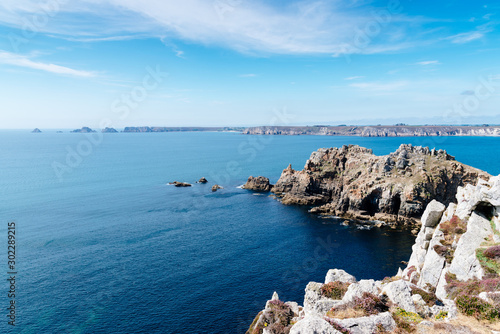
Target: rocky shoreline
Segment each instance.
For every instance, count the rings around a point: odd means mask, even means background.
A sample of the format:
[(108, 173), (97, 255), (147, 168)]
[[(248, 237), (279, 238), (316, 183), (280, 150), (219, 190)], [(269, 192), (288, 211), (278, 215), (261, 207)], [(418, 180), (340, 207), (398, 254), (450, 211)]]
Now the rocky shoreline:
[(312, 154), (301, 171), (293, 170), (291, 164), (284, 170), (275, 185), (271, 186), (268, 179), (262, 177), (256, 178), (250, 177), (243, 188), (261, 191), (272, 191), (283, 204), (312, 206), (309, 212), (363, 221), (383, 221), (391, 223), (416, 224), (422, 215), (426, 205), (434, 199), (447, 205), (452, 202), (459, 186), (467, 184), (477, 184), (478, 180), (487, 180), (492, 176), (485, 172), (458, 162), (445, 151), (403, 144), (396, 151), (385, 156), (375, 156), (372, 150), (355, 145), (344, 146), (340, 148), (320, 149)]
[(263, 126), (246, 128), (242, 133), (249, 135), (316, 135), (339, 136), (383, 137), (397, 137), (416, 136), (420, 137), (435, 136), (500, 136), (500, 126), (437, 126), (411, 126), (405, 125), (383, 126), (378, 126)]
[(400, 269), (396, 276), (379, 281), (371, 280), (359, 280), (339, 268), (328, 271), (324, 283), (310, 282), (305, 289), (303, 307), (295, 302), (281, 302), (276, 292), (251, 324), (247, 334), (320, 334), (350, 333), (355, 334), (388, 333), (496, 333), (499, 329), (500, 301), (500, 175), (487, 181), (479, 179), (476, 186), (469, 184), (457, 188), (456, 203), (451, 203), (447, 206), (435, 200), (428, 204), (421, 218), (422, 225), (412, 250), (412, 255), (405, 270)]

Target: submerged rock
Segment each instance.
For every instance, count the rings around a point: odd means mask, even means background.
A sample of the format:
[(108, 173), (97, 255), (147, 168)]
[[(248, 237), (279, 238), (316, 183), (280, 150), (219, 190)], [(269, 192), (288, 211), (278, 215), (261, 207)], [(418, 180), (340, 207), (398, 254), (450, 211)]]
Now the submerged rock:
[(173, 185), (176, 187), (191, 187), (192, 185), (188, 183), (175, 181), (168, 184)]

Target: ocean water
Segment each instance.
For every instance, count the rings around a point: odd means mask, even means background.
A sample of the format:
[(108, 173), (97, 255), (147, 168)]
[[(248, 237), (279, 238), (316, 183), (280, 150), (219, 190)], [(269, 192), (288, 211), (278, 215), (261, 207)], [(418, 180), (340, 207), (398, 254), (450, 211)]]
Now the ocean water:
[[(323, 281), (328, 268), (342, 268), (359, 278), (379, 279), (395, 274), (401, 262), (408, 260), (414, 238), (408, 230), (378, 228), (362, 230), (307, 213), (307, 208), (282, 205), (272, 197), (257, 194), (238, 188), (251, 175), (265, 175), (275, 182), (290, 162), (295, 169), (301, 169), (311, 152), (319, 148), (355, 144), (372, 148), (376, 154), (388, 154), (403, 142), (445, 149), (460, 161), (495, 174), (500, 173), (500, 138), (476, 137), (409, 138), (377, 138), (298, 136), (247, 136), (236, 133), (133, 133), (105, 134), (92, 140), (82, 134), (46, 132), (34, 135), (27, 131), (0, 131), (0, 260), (2, 264), (0, 292), (0, 332), (13, 333), (244, 333), (256, 314), (276, 290), (282, 299), (302, 302), (305, 285), (310, 281)], [(7, 222), (16, 222), (16, 327), (7, 326), (8, 289), (7, 278)], [(166, 184), (175, 180), (193, 183), (191, 188), (177, 188)], [(225, 188), (213, 194), (210, 189), (215, 182)], [(203, 176), (209, 180), (208, 185), (193, 184)], [(69, 152), (79, 152), (79, 158)]]

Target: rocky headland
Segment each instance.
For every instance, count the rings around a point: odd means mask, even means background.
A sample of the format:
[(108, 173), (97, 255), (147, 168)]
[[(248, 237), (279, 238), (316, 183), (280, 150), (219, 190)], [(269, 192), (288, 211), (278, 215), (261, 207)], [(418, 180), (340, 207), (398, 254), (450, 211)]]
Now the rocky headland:
[(243, 130), (242, 134), (255, 135), (318, 135), (341, 136), (383, 137), (393, 137), (416, 136), (422, 137), (431, 136), (500, 136), (500, 126), (440, 126), (436, 125), (432, 126), (413, 126), (403, 125), (385, 126), (381, 125), (379, 126), (267, 126), (251, 127)]
[(428, 204), (421, 218), (422, 224), (414, 245), (407, 267), (396, 274), (381, 281), (369, 280), (360, 280), (340, 269), (333, 269), (328, 272), (323, 283), (311, 282), (306, 286), (303, 304), (280, 301), (276, 292), (251, 324), (247, 334), (322, 334), (350, 333), (355, 334), (390, 333), (496, 333), (500, 328), (500, 220), (500, 175), (487, 181), (479, 179), (476, 186), (469, 184), (457, 188), (456, 203), (451, 203), (447, 206), (435, 200)]
[[(276, 194), (283, 204), (291, 204), (313, 206), (310, 212), (366, 221), (379, 221), (403, 223), (417, 223), (427, 204), (434, 199), (446, 205), (453, 202), (458, 187), (468, 184), (476, 185), (479, 179), (488, 180), (491, 176), (485, 172), (458, 162), (445, 151), (403, 144), (396, 151), (385, 156), (375, 156), (372, 150), (355, 145), (344, 146), (340, 148), (320, 149), (312, 154), (301, 171), (294, 170), (290, 165), (285, 169), (271, 191)], [(244, 188), (257, 190), (268, 185), (264, 179), (250, 178)]]

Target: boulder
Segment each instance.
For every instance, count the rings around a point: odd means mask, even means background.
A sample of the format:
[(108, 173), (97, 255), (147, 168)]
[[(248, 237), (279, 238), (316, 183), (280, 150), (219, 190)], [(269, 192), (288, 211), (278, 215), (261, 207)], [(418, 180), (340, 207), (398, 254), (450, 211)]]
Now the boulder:
[(336, 322), (344, 327), (349, 330), (351, 334), (368, 334), (377, 333), (378, 331), (377, 325), (381, 325), (387, 332), (391, 332), (396, 328), (396, 324), (389, 311), (377, 314), (365, 317), (342, 319), (332, 319)]
[(204, 177), (202, 177), (198, 182), (198, 183), (202, 183), (203, 184), (208, 182), (206, 178)]
[(345, 271), (341, 269), (330, 269), (327, 273), (325, 279), (325, 284), (337, 281), (349, 283), (354, 283), (356, 282), (356, 278)]
[(244, 184), (242, 188), (245, 189), (256, 191), (265, 192), (269, 192), (272, 188), (273, 187), (270, 183), (268, 178), (261, 176), (256, 177), (250, 176), (245, 184)]
[(353, 283), (348, 287), (347, 291), (342, 300), (345, 304), (346, 303), (353, 301), (355, 297), (361, 297), (364, 292), (373, 293), (371, 294), (378, 295), (381, 288), (381, 284), (378, 280), (377, 282), (372, 279), (370, 280), (361, 280), (357, 283)]
[(411, 294), (410, 283), (404, 280), (396, 280), (398, 281), (391, 282), (382, 287), (382, 294), (386, 294), (391, 301), (396, 304), (400, 307), (407, 311), (412, 312), (416, 312), (415, 303), (414, 305), (413, 299)]
[(293, 325), (290, 331), (290, 334), (342, 334), (336, 330), (325, 320), (320, 317), (314, 316), (305, 316), (302, 320), (298, 321), (295, 325)]
[(446, 208), (445, 205), (435, 200), (432, 200), (427, 206), (421, 218), (422, 225), (428, 227), (434, 227), (438, 224), (440, 220), (442, 215)]

